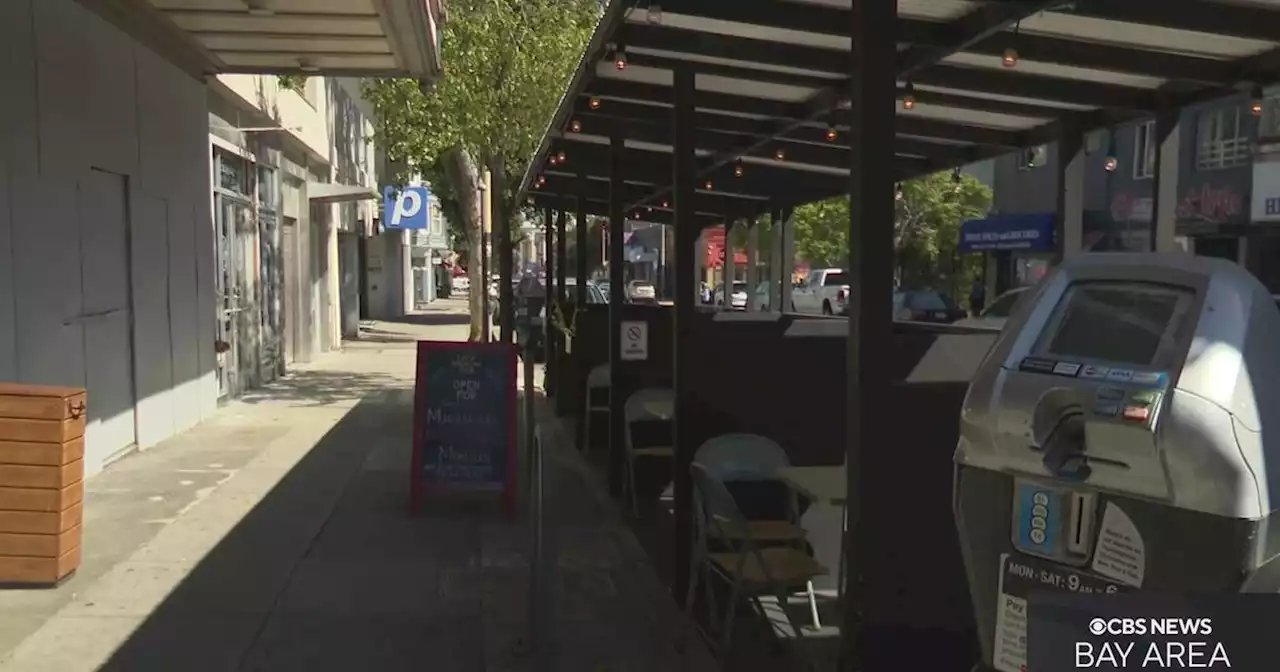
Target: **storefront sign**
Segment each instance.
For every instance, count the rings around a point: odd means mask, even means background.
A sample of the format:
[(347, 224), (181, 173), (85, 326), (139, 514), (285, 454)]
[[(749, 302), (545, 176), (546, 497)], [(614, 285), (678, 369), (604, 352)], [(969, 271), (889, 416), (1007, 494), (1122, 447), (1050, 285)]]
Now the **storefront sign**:
[(1111, 210), (1112, 217), (1115, 222), (1151, 223), (1153, 210), (1153, 199), (1149, 197), (1134, 197), (1129, 194), (1123, 193), (1117, 195), (1112, 199)]
[(1229, 187), (1215, 188), (1206, 184), (1188, 191), (1178, 205), (1176, 213), (1179, 220), (1197, 220), (1214, 224), (1227, 223), (1243, 215), (1243, 197)]
[(1270, 221), (1280, 221), (1280, 161), (1261, 161), (1254, 164), (1253, 169), (1253, 196), (1251, 206), (1251, 220), (1255, 222)]
[(994, 216), (984, 219), (966, 221), (962, 224), (959, 248), (960, 252), (974, 252), (1014, 250), (1032, 252), (1052, 252), (1054, 248), (1054, 225), (1057, 216), (1053, 213), (1030, 213), (1023, 214)]

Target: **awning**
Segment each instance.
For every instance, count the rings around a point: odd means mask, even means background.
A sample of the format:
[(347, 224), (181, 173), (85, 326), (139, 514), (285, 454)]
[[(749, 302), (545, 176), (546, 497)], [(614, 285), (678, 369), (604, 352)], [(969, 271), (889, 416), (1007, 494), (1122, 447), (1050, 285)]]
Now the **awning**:
[(960, 252), (977, 252), (1015, 250), (1033, 252), (1054, 252), (1055, 213), (1027, 213), (1003, 215), (966, 221), (962, 224), (959, 245)]
[(431, 83), (442, 75), (438, 32), (446, 12), (438, 0), (77, 0), (195, 78), (224, 73), (275, 74), (368, 77), (408, 77)]
[(380, 196), (375, 188), (358, 185), (348, 185), (329, 183), (307, 182), (307, 191), (309, 202), (317, 204), (324, 204), (343, 203), (378, 199)]

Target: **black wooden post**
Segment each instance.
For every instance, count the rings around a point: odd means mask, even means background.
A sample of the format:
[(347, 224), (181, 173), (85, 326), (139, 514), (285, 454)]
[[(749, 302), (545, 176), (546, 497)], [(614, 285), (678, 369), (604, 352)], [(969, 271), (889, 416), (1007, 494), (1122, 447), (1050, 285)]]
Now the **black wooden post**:
[(492, 218), (495, 228), (499, 233), (497, 242), (499, 255), (500, 342), (508, 344), (514, 343), (515, 316), (513, 284), (514, 264), (510, 213), (506, 213), (504, 200), (506, 179), (504, 163), (500, 160), (491, 161)]
[(685, 600), (690, 578), (689, 563), (691, 557), (693, 512), (692, 481), (689, 469), (696, 451), (692, 402), (693, 351), (690, 346), (695, 316), (696, 246), (700, 232), (695, 219), (695, 191), (696, 169), (695, 140), (695, 75), (691, 69), (679, 69), (674, 72), (673, 202), (675, 243), (673, 345), (674, 426), (673, 431), (674, 455), (673, 491), (674, 496), (675, 558), (673, 592), (681, 605)]
[[(554, 210), (548, 207), (544, 209), (543, 225), (544, 233), (544, 267), (545, 279), (543, 300), (545, 308), (542, 326), (542, 347), (545, 358), (544, 367), (544, 390), (547, 395), (555, 394), (556, 376), (556, 362), (554, 346), (555, 340), (555, 329), (552, 325), (554, 288), (555, 274), (556, 269), (553, 244), (555, 232), (554, 217)], [(528, 308), (532, 312), (535, 308), (531, 303)], [(536, 315), (531, 312), (530, 319)]]
[[(574, 328), (578, 326), (578, 317), (585, 311), (586, 301), (586, 288), (588, 269), (587, 255), (588, 231), (586, 211), (587, 195), (587, 175), (582, 169), (576, 174), (575, 249), (575, 273), (576, 287)], [(576, 423), (576, 440), (575, 444), (579, 451), (586, 452), (589, 439), (585, 432), (587, 410), (590, 401), (585, 395), (585, 384), (573, 394), (583, 394)], [(583, 372), (575, 378), (585, 383), (587, 373)], [(576, 353), (580, 348), (573, 348)], [(579, 362), (586, 361), (580, 358)]]
[[(554, 301), (559, 310), (558, 315), (562, 316), (568, 309), (563, 304), (567, 295), (565, 285), (567, 277), (567, 257), (566, 228), (567, 212), (561, 209), (556, 220), (555, 247), (555, 263), (556, 277)], [(562, 384), (563, 376), (564, 347), (565, 339), (563, 331), (558, 327), (554, 330), (556, 342), (553, 349), (555, 353), (557, 387)], [(552, 314), (549, 307), (548, 316)]]
[(625, 139), (620, 129), (614, 129), (611, 139), (610, 168), (610, 218), (608, 234), (608, 258), (610, 283), (609, 328), (609, 356), (610, 378), (609, 411), (609, 484), (611, 493), (617, 498), (622, 495), (625, 456), (623, 447), (625, 426), (624, 409), (627, 384), (623, 379), (623, 363), (621, 357), (621, 328), (625, 306), (623, 243), (625, 216), (625, 201), (623, 173), (625, 156)]
[(863, 511), (869, 508), (863, 473), (862, 448), (872, 452), (893, 444), (894, 415), (886, 399), (890, 382), (887, 354), (892, 348), (893, 247), (896, 78), (894, 68), (885, 66), (896, 58), (897, 0), (853, 3), (850, 31), (852, 46), (850, 69), (850, 179), (851, 219), (849, 225), (851, 289), (847, 359), (847, 525), (844, 575), (848, 589), (844, 596), (841, 651), (843, 662), (841, 669), (866, 670), (865, 644), (874, 637), (875, 615), (866, 613), (863, 591), (864, 556), (875, 550), (867, 546), (870, 528), (863, 520)]

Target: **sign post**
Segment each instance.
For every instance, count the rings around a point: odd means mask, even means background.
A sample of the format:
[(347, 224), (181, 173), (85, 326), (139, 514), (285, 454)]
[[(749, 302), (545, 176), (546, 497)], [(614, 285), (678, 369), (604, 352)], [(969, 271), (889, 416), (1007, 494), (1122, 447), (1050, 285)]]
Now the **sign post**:
[(516, 510), (516, 354), (512, 345), (497, 343), (418, 341), (415, 389), (414, 429), (410, 492), (412, 511), (419, 511), (426, 493), (453, 490), (502, 492), (505, 509), (513, 516)]

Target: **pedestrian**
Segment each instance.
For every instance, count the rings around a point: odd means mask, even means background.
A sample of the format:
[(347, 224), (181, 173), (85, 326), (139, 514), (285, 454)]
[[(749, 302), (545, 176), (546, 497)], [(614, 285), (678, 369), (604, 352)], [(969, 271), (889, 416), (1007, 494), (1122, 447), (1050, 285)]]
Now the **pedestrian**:
[(985, 305), (985, 286), (981, 279), (975, 278), (969, 296), (970, 311), (975, 316), (979, 315), (982, 311)]

